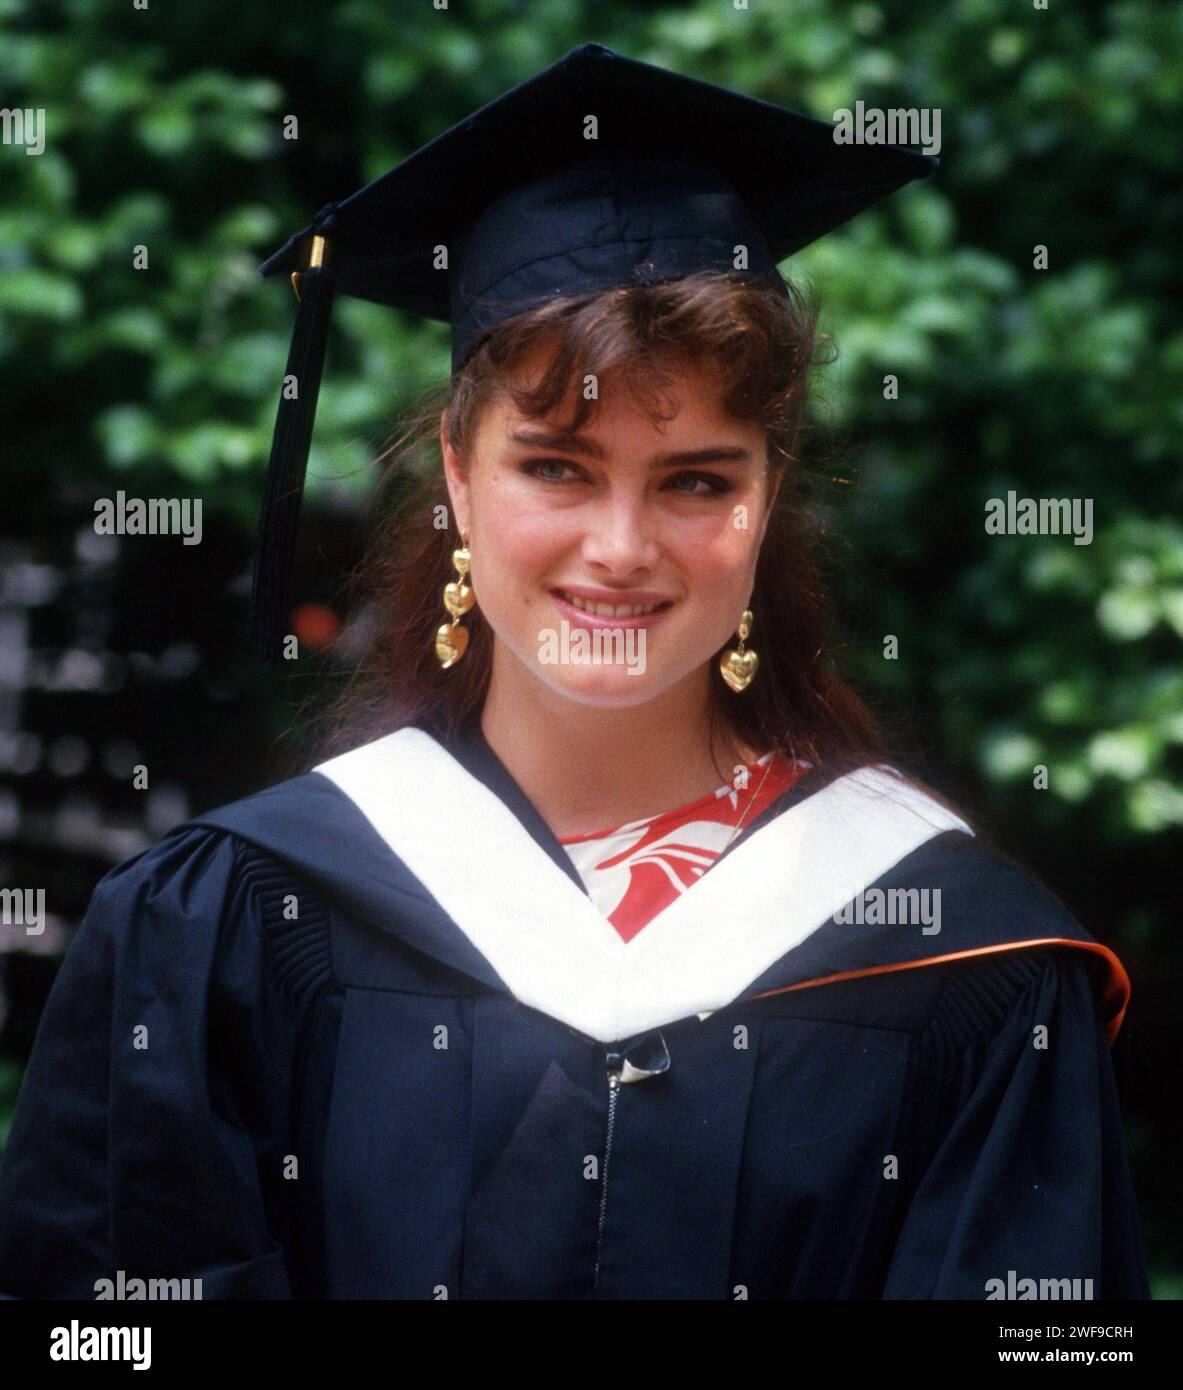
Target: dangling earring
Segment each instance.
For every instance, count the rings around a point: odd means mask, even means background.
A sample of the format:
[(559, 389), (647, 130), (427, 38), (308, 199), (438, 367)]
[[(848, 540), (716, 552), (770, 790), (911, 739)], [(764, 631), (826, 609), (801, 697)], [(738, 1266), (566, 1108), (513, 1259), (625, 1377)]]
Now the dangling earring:
[(737, 693), (744, 691), (752, 681), (758, 666), (758, 655), (755, 650), (745, 649), (745, 641), (750, 633), (754, 621), (751, 609), (744, 609), (737, 631), (739, 640), (738, 647), (725, 650), (720, 657), (720, 669), (723, 679), (731, 690)]
[(453, 551), (452, 560), (458, 576), (457, 580), (446, 585), (443, 592), (444, 605), (451, 617), (451, 622), (442, 624), (437, 630), (434, 646), (436, 656), (444, 670), (452, 667), (464, 656), (471, 634), (460, 625), (460, 619), (474, 606), (475, 598), (472, 587), (464, 582), (470, 568), (471, 555), (468, 546), (468, 532), (461, 533), (461, 547)]

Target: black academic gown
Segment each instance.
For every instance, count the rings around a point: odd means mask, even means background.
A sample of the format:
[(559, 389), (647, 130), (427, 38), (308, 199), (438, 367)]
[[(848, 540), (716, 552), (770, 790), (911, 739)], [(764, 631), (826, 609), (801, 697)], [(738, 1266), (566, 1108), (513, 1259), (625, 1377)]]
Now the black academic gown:
[[(1030, 878), (956, 827), (891, 838), (907, 817), (887, 800), (869, 821), (807, 777), (755, 820), (689, 890), (663, 938), (657, 918), (627, 947), (595, 913), (567, 855), (477, 731), (448, 748), (411, 729), (392, 763), (363, 749), (315, 771), (191, 821), (103, 878), (50, 993), (0, 1170), (0, 1292), (9, 1297), (93, 1297), (98, 1279), (200, 1277), (203, 1298), (981, 1299), (1022, 1279), (1078, 1280), (1077, 1297), (1149, 1296), (1109, 1051), (1129, 991), (1120, 963)], [(941, 891), (940, 927), (834, 920), (833, 907), (863, 888)]]

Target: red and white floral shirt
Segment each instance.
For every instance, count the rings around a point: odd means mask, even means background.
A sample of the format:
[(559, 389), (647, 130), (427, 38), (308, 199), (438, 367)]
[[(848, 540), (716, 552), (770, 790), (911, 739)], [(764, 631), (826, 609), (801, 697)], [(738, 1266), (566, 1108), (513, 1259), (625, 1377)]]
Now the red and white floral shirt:
[(773, 752), (748, 765), (746, 785), (725, 784), (714, 792), (675, 809), (608, 829), (577, 836), (559, 837), (594, 903), (627, 944), (658, 914), (703, 875), (727, 845), (741, 816), (745, 829), (806, 770), (807, 765), (779, 754), (765, 777), (765, 771)]

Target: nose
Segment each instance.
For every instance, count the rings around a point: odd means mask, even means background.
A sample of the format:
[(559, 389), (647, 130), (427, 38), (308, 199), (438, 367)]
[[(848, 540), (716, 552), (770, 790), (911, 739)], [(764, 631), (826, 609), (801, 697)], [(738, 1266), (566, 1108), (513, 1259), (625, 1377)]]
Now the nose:
[(605, 571), (628, 575), (636, 571), (655, 568), (658, 556), (657, 519), (644, 496), (621, 490), (601, 500), (590, 509), (582, 547), (583, 558), (588, 564)]

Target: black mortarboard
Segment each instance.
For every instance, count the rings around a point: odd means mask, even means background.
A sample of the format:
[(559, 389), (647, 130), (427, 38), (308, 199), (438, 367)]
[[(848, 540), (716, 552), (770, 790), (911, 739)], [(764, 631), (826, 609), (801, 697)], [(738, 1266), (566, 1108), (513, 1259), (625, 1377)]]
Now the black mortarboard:
[(287, 625), (292, 555), (333, 293), (345, 293), (453, 324), (452, 370), (458, 370), (488, 328), (553, 296), (676, 278), (707, 269), (741, 273), (784, 289), (776, 264), (938, 164), (935, 158), (887, 145), (835, 143), (832, 124), (617, 54), (588, 42), (438, 136), (384, 175), (339, 203), (329, 204), (260, 267), (262, 275), (291, 274), (300, 300), (286, 374), (297, 382), (281, 395), (261, 517), (253, 594), (252, 635), (262, 660), (277, 660)]

